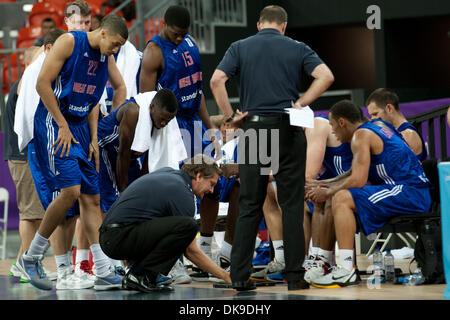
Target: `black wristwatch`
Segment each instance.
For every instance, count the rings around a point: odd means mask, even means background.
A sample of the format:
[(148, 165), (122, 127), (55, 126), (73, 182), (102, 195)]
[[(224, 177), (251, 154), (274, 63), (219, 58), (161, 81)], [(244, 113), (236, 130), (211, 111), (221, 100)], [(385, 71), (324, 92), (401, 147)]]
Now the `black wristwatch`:
[(224, 121), (227, 123), (232, 121), (234, 117), (236, 112), (234, 111), (232, 115)]

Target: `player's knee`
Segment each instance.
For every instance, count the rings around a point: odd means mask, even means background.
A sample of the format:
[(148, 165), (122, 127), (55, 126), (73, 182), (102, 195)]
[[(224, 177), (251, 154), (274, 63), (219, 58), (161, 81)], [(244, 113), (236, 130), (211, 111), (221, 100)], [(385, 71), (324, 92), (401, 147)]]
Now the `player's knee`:
[(73, 186), (75, 187), (70, 187), (62, 189), (61, 192), (61, 196), (62, 196), (68, 201), (75, 202), (80, 196), (80, 190), (79, 186)]
[(342, 210), (337, 209), (340, 207), (351, 207), (351, 204), (353, 201), (351, 194), (348, 190), (339, 190), (332, 198), (331, 203), (332, 211), (333, 215), (340, 214), (338, 213)]

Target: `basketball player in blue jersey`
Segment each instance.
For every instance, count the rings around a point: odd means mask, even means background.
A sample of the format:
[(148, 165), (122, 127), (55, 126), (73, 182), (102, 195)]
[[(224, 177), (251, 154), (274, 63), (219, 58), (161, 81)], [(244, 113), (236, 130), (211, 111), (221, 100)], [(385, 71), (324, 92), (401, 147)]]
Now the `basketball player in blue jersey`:
[[(100, 152), (100, 183), (101, 207), (103, 212), (106, 213), (117, 198), (119, 193), (123, 192), (128, 185), (143, 174), (148, 173), (147, 163), (147, 157), (151, 156), (146, 153), (145, 159), (141, 165), (140, 160), (142, 154), (131, 150), (139, 115), (139, 106), (134, 98), (131, 98), (123, 104), (109, 115), (105, 117), (99, 122), (98, 133)], [(173, 93), (168, 89), (163, 89), (158, 91), (149, 106), (141, 106), (149, 109), (150, 115), (154, 130), (163, 128), (175, 117), (178, 107), (178, 103)]]
[(104, 19), (100, 28), (88, 33), (77, 31), (64, 34), (58, 39), (45, 59), (35, 87), (41, 98), (34, 119), (35, 152), (41, 163), (49, 164), (42, 174), (53, 190), (61, 189), (60, 193), (47, 208), (44, 218), (28, 250), (19, 260), (20, 266), (30, 279), (30, 283), (41, 289), (49, 290), (53, 287), (43, 271), (40, 259), (47, 245), (49, 237), (77, 199), (80, 203), (83, 226), (90, 243), (94, 262), (97, 268), (97, 273), (94, 288), (101, 290), (121, 287), (121, 278), (110, 267), (109, 259), (102, 251), (99, 244), (98, 231), (101, 221), (98, 179), (99, 161), (97, 133), (98, 115), (97, 103), (104, 89), (107, 79), (113, 82), (117, 81), (118, 71), (110, 61), (111, 57), (126, 40), (128, 36), (128, 31), (125, 23), (121, 17), (113, 15)]
[(190, 15), (188, 10), (181, 6), (171, 6), (166, 11), (164, 17), (165, 24), (163, 30), (149, 41), (143, 53), (142, 64), (140, 73), (139, 92), (156, 91), (162, 88), (167, 88), (174, 92), (179, 102), (179, 109), (176, 117), (180, 128), (189, 159), (198, 153), (202, 153), (208, 144), (203, 138), (206, 129), (213, 129), (208, 113), (204, 96), (202, 92), (202, 71), (199, 50), (193, 38), (188, 34), (190, 23)]
[(421, 162), (427, 158), (427, 150), (421, 133), (410, 123), (407, 120), (400, 110), (399, 107), (399, 100), (398, 95), (386, 88), (379, 88), (372, 92), (367, 99), (366, 103), (368, 111), (372, 119), (380, 118), (384, 121), (389, 123), (395, 127), (402, 135), (405, 140)]
[(421, 164), (399, 133), (393, 126), (379, 119), (368, 121), (363, 117), (360, 109), (350, 101), (344, 100), (335, 104), (330, 110), (330, 122), (333, 132), (342, 143), (350, 142), (353, 155), (352, 167), (348, 174), (342, 175), (330, 182), (320, 184), (308, 191), (306, 196), (317, 202), (322, 202), (331, 198), (331, 203), (336, 235), (339, 247), (339, 266), (330, 273), (320, 278), (314, 280), (313, 285), (326, 288), (333, 287), (340, 287), (357, 284), (360, 280), (358, 272), (354, 265), (353, 249), (355, 233), (361, 231), (366, 235), (374, 232), (394, 216), (405, 214), (414, 214), (426, 212), (431, 204), (429, 189), (431, 185), (425, 174)]

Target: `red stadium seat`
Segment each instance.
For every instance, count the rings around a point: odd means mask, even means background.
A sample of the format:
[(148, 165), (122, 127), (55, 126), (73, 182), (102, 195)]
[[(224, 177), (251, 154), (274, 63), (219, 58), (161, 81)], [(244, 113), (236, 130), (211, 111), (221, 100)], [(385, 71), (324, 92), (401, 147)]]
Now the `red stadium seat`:
[(29, 15), (29, 22), (30, 26), (41, 26), (41, 22), (46, 18), (51, 18), (55, 21), (57, 25), (63, 24), (64, 12), (64, 6), (58, 2), (54, 2), (44, 1), (42, 2), (36, 2), (33, 7)]
[(20, 60), (20, 72), (22, 73), (24, 70), (23, 58), (23, 54), (21, 52), (20, 56), (16, 53), (14, 53), (10, 55), (11, 77), (9, 77), (8, 68), (8, 60), (7, 58), (3, 58), (3, 82), (2, 86), (3, 94), (7, 94), (9, 91), (10, 85), (11, 85), (16, 81), (19, 79), (19, 66), (18, 64)]
[(17, 38), (16, 47), (19, 48), (26, 48), (32, 46), (35, 40), (42, 34), (41, 27), (39, 26), (32, 26), (28, 27), (25, 27), (20, 30)]
[(153, 19), (148, 19), (145, 23), (145, 36), (148, 41), (150, 39), (159, 33), (163, 28), (164, 24), (164, 19), (162, 18), (151, 18)]

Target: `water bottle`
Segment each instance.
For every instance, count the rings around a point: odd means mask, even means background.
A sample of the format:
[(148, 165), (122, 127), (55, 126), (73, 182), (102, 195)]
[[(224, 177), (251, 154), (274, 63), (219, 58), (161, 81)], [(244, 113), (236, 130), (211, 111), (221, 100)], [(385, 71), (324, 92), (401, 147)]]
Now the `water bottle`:
[(222, 164), (225, 165), (229, 163), (228, 159), (226, 158), (226, 154), (224, 150), (221, 151), (222, 155)]
[(383, 256), (381, 252), (380, 251), (380, 247), (376, 247), (375, 251), (373, 255), (373, 264), (375, 267), (375, 271), (380, 275), (384, 274), (383, 273)]
[(414, 286), (423, 284), (425, 280), (425, 278), (422, 273), (420, 268), (417, 268), (408, 278), (408, 285)]
[(395, 281), (395, 266), (394, 257), (390, 251), (388, 248), (386, 254), (384, 258), (384, 263), (385, 279), (386, 283), (394, 283)]

